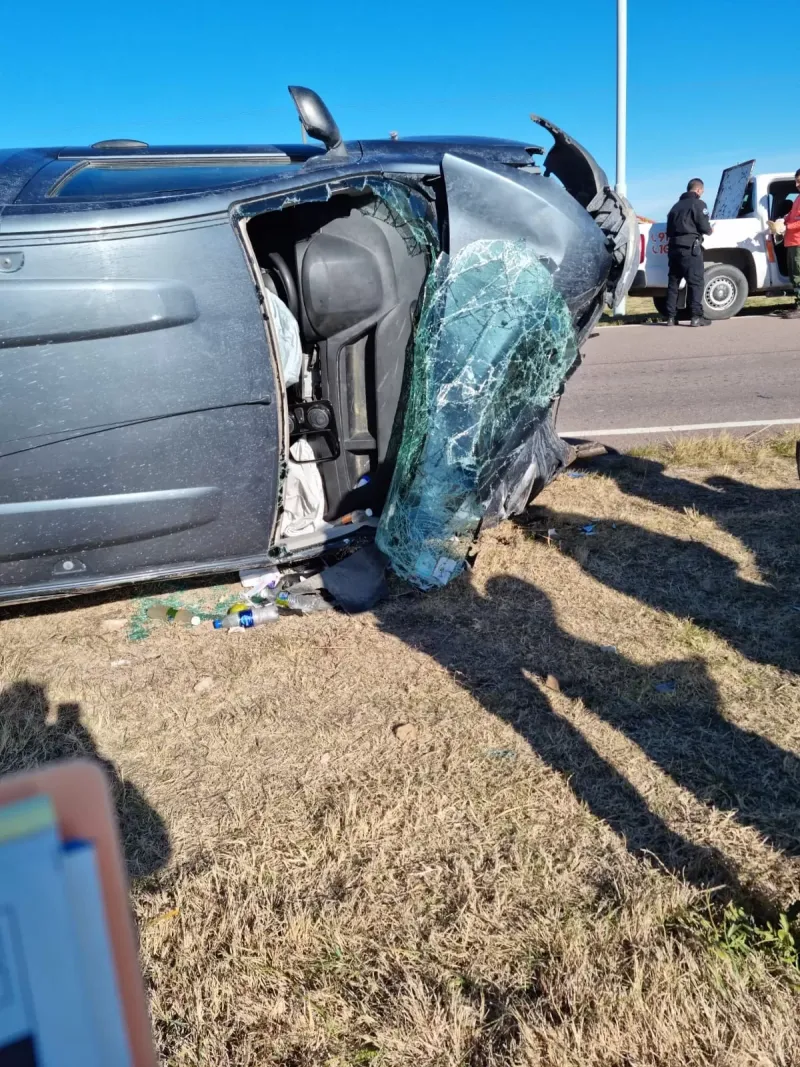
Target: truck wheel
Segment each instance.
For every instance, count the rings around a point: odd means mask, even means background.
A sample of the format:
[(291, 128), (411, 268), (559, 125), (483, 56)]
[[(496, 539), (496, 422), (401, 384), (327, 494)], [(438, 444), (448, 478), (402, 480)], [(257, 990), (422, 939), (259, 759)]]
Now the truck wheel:
[(747, 300), (749, 289), (747, 279), (741, 270), (733, 266), (722, 264), (708, 266), (704, 274), (703, 306), (705, 315), (708, 319), (717, 320), (727, 319), (739, 313)]

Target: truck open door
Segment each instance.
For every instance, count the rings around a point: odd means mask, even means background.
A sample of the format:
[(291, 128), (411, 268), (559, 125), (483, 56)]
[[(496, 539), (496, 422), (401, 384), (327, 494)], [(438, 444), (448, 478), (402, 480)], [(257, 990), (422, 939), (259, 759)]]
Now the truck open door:
[(738, 218), (753, 170), (756, 161), (754, 159), (728, 168), (723, 171), (713, 210), (711, 216), (712, 220), (734, 219)]

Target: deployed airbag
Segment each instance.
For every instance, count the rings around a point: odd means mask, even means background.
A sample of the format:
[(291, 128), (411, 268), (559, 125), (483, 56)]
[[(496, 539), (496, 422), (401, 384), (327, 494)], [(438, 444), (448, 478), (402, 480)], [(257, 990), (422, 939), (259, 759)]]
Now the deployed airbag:
[(301, 372), (303, 355), (298, 322), (286, 305), (270, 289), (265, 289), (269, 312), (277, 334), (278, 354), (282, 369), (285, 387), (288, 388), (298, 383)]

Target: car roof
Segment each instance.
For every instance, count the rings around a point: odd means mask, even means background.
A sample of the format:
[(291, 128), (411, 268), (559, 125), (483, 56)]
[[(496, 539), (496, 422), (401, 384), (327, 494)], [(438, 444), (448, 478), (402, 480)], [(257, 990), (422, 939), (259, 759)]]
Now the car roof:
[[(67, 146), (0, 151), (0, 211), (6, 231), (19, 227), (11, 219), (40, 217), (43, 211), (55, 224), (55, 216), (89, 210), (115, 214), (148, 205), (147, 212), (171, 215), (190, 199), (204, 210), (213, 209), (209, 194), (221, 203), (234, 191), (264, 186), (284, 187), (291, 169), (312, 165), (344, 175), (384, 168), (396, 172), (420, 175), (437, 173), (444, 153), (469, 154), (496, 163), (533, 169), (538, 147), (502, 138), (428, 135), (416, 138), (349, 141), (344, 146), (346, 154), (334, 157), (318, 144), (222, 145), (151, 145), (117, 138), (89, 146)], [(107, 170), (129, 171), (162, 167), (181, 168), (182, 162), (197, 169), (185, 188), (176, 189), (174, 168), (162, 187), (155, 182), (132, 180), (128, 189), (123, 178), (99, 182), (103, 193), (93, 180), (72, 183), (75, 176), (100, 166)]]
[[(324, 153), (322, 146), (305, 144), (239, 145), (146, 145), (126, 139), (115, 139), (90, 146), (72, 146), (17, 149), (0, 149), (0, 207), (27, 200), (26, 187), (33, 186), (35, 178), (48, 167), (43, 188), (48, 190), (74, 168), (82, 164), (95, 166), (102, 162), (118, 166), (131, 162), (139, 166), (158, 165), (161, 160), (178, 163), (182, 160), (224, 165), (226, 159), (247, 160), (253, 162), (275, 160), (283, 157), (297, 164)], [(42, 189), (37, 189), (33, 201), (41, 199)]]

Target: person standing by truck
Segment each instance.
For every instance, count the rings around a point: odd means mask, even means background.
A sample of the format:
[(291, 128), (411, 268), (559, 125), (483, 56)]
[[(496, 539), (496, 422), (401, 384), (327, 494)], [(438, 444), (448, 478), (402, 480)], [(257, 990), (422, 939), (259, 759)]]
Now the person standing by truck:
[(709, 326), (712, 322), (704, 317), (702, 301), (704, 282), (703, 236), (712, 234), (712, 230), (707, 207), (702, 199), (704, 184), (702, 180), (695, 178), (688, 183), (687, 190), (669, 212), (667, 223), (668, 255), (668, 282), (666, 312), (666, 325), (677, 325), (677, 305), (680, 282), (685, 279), (688, 289), (688, 301), (691, 313), (691, 327)]
[[(790, 319), (800, 319), (800, 195), (793, 202), (791, 209), (784, 219), (785, 228), (784, 237), (784, 244), (787, 252), (788, 274), (794, 290), (795, 302), (795, 307), (784, 312), (782, 317)], [(800, 194), (800, 168), (795, 175), (795, 184)]]

